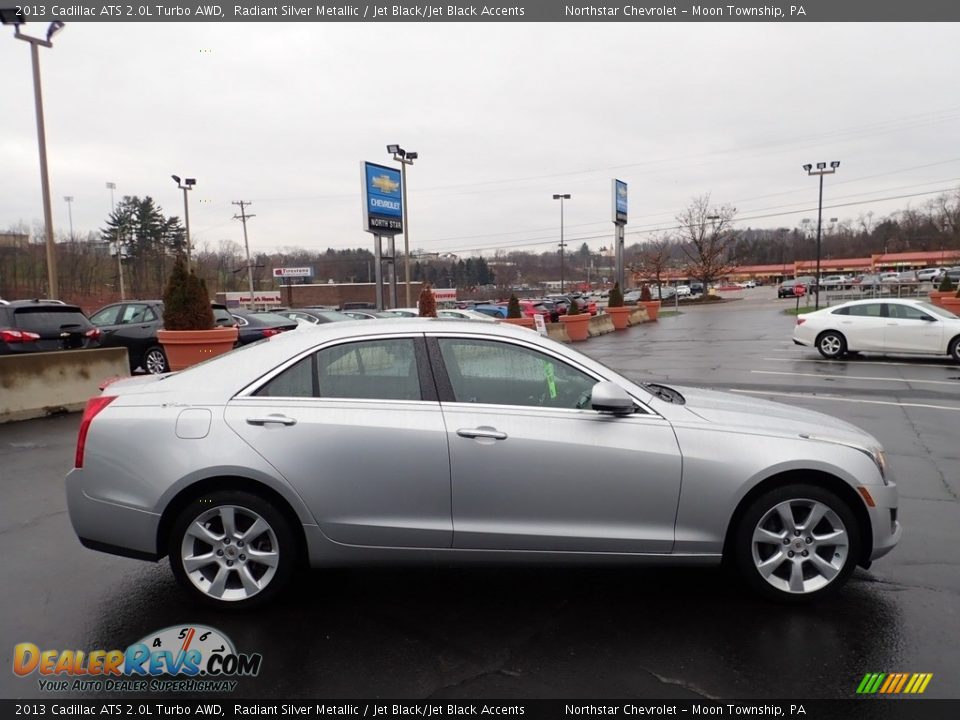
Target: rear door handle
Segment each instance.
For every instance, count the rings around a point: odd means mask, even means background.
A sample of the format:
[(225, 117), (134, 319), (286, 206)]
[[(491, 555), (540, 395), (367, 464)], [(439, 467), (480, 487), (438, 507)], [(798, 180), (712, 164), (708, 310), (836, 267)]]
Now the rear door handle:
[(286, 426), (292, 426), (296, 424), (298, 420), (279, 414), (272, 414), (264, 417), (254, 417), (246, 419), (247, 424), (259, 426), (263, 426), (269, 424), (280, 424)]
[(504, 440), (508, 438), (507, 434), (496, 430), (495, 428), (483, 427), (469, 429), (463, 428), (457, 430), (458, 436), (469, 438), (487, 438), (497, 440)]

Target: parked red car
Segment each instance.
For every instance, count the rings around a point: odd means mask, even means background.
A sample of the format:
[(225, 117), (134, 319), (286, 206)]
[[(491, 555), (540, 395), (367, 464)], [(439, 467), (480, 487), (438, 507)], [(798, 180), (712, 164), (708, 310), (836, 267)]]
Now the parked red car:
[[(529, 300), (520, 300), (519, 303), (522, 317), (529, 318), (533, 318), (537, 315), (541, 315), (545, 316), (545, 321), (549, 322), (551, 314), (549, 309), (542, 304)], [(505, 307), (509, 304), (506, 302), (498, 302), (497, 305)]]

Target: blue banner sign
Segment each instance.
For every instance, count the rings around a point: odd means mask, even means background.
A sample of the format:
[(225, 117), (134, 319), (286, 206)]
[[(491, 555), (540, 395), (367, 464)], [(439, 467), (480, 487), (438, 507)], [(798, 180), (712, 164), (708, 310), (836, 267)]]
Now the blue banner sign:
[(363, 205), (364, 209), (363, 230), (380, 235), (395, 235), (403, 232), (403, 217), (401, 175), (400, 170), (368, 162), (362, 162), (363, 182)]
[(628, 197), (627, 182), (615, 179), (612, 182), (613, 208), (613, 222), (617, 224), (627, 225), (628, 213)]

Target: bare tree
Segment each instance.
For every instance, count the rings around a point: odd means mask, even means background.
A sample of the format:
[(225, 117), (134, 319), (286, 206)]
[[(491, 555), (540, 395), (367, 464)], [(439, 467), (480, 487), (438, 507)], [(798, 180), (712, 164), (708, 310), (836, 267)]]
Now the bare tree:
[(661, 235), (642, 245), (640, 251), (635, 258), (635, 263), (632, 269), (646, 282), (653, 280), (658, 288), (658, 297), (662, 297), (662, 278), (671, 263), (671, 243), (669, 237), (665, 235)]
[(687, 274), (703, 283), (703, 292), (707, 291), (709, 284), (726, 275), (732, 270), (730, 252), (739, 234), (731, 227), (737, 210), (728, 204), (718, 207), (710, 205), (710, 195), (706, 194), (692, 199), (691, 203), (676, 217), (679, 227), (679, 244), (685, 258)]

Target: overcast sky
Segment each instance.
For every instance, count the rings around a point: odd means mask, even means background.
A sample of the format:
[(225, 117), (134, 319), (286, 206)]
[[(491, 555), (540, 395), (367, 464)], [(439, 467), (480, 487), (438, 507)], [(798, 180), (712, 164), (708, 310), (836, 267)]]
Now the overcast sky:
[[(816, 219), (817, 183), (800, 169), (806, 162), (841, 160), (839, 172), (826, 180), (824, 204), (859, 203), (824, 211), (824, 221), (923, 205), (932, 195), (868, 204), (865, 200), (955, 188), (960, 184), (960, 103), (955, 94), (960, 51), (954, 24), (563, 23), (381, 24), (270, 23), (266, 24), (128, 24), (70, 23), (41, 57), (55, 228), (68, 232), (67, 195), (72, 195), (75, 232), (101, 229), (111, 206), (106, 181), (117, 183), (117, 195), (151, 195), (169, 215), (182, 216), (182, 195), (169, 175), (198, 178), (189, 202), (194, 245), (244, 239), (231, 200), (252, 200), (251, 249), (372, 247), (372, 237), (361, 230), (360, 160), (390, 163), (384, 145), (395, 142), (421, 155), (408, 174), (412, 247), (432, 252), (494, 252), (496, 247), (546, 249), (557, 240), (560, 209), (552, 193), (572, 193), (565, 205), (566, 239), (598, 248), (611, 243), (610, 178), (629, 182), (630, 215), (627, 243), (648, 238), (637, 231), (666, 226), (692, 196), (710, 192), (714, 202), (737, 206), (741, 227), (797, 227), (803, 218)], [(0, 95), (0, 232), (20, 222), (39, 224), (42, 212), (29, 48), (4, 26), (0, 40), (3, 91)], [(40, 23), (24, 26), (37, 35), (46, 31)]]

